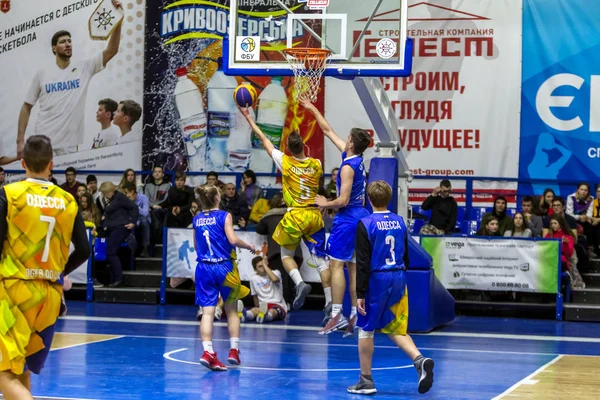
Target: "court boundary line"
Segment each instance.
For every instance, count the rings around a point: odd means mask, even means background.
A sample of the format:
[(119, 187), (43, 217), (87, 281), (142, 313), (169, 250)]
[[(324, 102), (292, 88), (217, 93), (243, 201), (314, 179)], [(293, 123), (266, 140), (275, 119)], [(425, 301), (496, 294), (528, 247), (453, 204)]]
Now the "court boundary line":
[(540, 367), (532, 373), (518, 382), (513, 385), (501, 394), (496, 396), (491, 400), (499, 400), (505, 397), (514, 391), (526, 382), (530, 380), (548, 367), (552, 365), (558, 361), (563, 358), (564, 354), (560, 354), (549, 362)]
[[(411, 336), (428, 336), (451, 337), (478, 338), (517, 340), (548, 341), (559, 342), (600, 343), (600, 338), (566, 336), (562, 337), (538, 335), (527, 335), (484, 333), (455, 332), (431, 332), (427, 333), (410, 333)], [(104, 322), (110, 322), (140, 324), (170, 325), (181, 326), (189, 326), (200, 327), (199, 321), (177, 320), (145, 319), (137, 318), (100, 317), (85, 316), (66, 316), (59, 319), (69, 321)], [(241, 325), (245, 329), (265, 329), (286, 330), (309, 331), (317, 331), (321, 328), (314, 326), (292, 325), (272, 325), (247, 323)], [(227, 327), (227, 324), (223, 322), (215, 322), (213, 326), (222, 327)]]
[[(75, 344), (63, 347), (51, 349), (50, 351), (55, 351), (64, 350), (91, 344), (104, 342), (119, 339), (126, 337), (126, 335), (110, 335), (114, 337), (95, 340), (87, 342)], [(95, 335), (97, 334), (88, 333), (73, 333), (63, 332), (58, 331), (54, 333), (58, 333), (65, 334), (90, 335)], [(109, 335), (107, 334), (102, 334), (103, 335)], [(100, 333), (96, 335), (101, 335)], [(84, 400), (86, 399), (81, 399)]]

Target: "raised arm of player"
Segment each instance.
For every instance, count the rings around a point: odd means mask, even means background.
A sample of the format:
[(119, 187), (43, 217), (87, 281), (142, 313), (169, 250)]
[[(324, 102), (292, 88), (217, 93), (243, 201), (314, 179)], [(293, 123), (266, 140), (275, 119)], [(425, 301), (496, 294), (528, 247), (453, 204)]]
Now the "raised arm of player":
[(11, 163), (18, 160), (18, 157), (13, 157), (15, 156), (10, 157), (6, 156), (0, 156), (0, 165), (3, 165)]
[[(103, 66), (105, 66), (118, 52), (121, 38), (122, 22), (119, 22), (112, 33), (109, 39), (107, 46), (103, 52)], [(113, 6), (118, 9), (123, 9), (121, 2), (118, 0), (112, 0)]]
[(335, 200), (328, 201), (326, 197), (320, 195), (316, 197), (315, 202), (316, 205), (322, 208), (333, 209), (337, 209), (345, 207), (349, 203), (354, 177), (354, 171), (350, 165), (344, 165), (339, 173), (341, 178), (341, 184), (339, 196)]
[(232, 216), (231, 214), (228, 214), (226, 218), (225, 225), (225, 233), (230, 244), (233, 246), (241, 248), (246, 249), (254, 253), (255, 251), (255, 246), (248, 244), (242, 240), (236, 235), (233, 227)]
[(244, 107), (244, 108), (238, 106), (241, 112), (250, 125), (255, 134), (258, 136), (262, 143), (269, 156), (272, 157), (272, 153), (275, 149), (274, 145), (269, 140), (251, 117), (248, 109)]
[(312, 114), (313, 114), (322, 131), (332, 142), (336, 146), (340, 152), (344, 152), (345, 148), (346, 142), (338, 136), (322, 114), (320, 112), (311, 102), (306, 99), (301, 99), (300, 101), (303, 106)]

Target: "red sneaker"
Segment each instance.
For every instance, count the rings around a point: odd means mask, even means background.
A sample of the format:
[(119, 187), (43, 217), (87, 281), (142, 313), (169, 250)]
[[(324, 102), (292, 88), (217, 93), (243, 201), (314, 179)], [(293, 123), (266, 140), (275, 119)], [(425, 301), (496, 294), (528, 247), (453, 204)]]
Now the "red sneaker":
[(204, 366), (214, 371), (226, 371), (227, 367), (223, 364), (220, 361), (217, 357), (217, 353), (210, 353), (205, 351), (200, 359), (200, 363)]
[(239, 356), (240, 352), (238, 349), (230, 349), (227, 361), (231, 364), (234, 365), (240, 365), (241, 363)]

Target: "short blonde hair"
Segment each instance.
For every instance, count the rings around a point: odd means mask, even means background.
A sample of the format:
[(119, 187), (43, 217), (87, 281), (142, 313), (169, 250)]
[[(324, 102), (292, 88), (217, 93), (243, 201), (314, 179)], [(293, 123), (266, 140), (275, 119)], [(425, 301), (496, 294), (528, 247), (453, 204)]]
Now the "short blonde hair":
[(392, 198), (392, 189), (390, 185), (386, 182), (382, 180), (377, 181), (373, 182), (368, 186), (367, 193), (370, 201), (373, 207), (381, 208), (386, 207), (390, 202)]
[(104, 194), (108, 192), (112, 192), (116, 191), (116, 186), (111, 182), (103, 182), (100, 187), (99, 190), (100, 192)]

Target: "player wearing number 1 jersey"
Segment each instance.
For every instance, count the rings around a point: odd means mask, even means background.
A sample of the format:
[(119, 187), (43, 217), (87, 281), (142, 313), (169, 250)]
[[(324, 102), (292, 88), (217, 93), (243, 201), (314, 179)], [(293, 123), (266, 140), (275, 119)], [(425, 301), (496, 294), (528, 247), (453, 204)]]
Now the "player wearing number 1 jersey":
[[(3, 186), (0, 190), (0, 304), (1, 309), (0, 332), (0, 391), (6, 399), (32, 400), (30, 392), (30, 371), (38, 375), (48, 355), (54, 332), (54, 325), (59, 314), (61, 304), (62, 286), (59, 281), (62, 274), (67, 275), (88, 259), (90, 251), (85, 225), (73, 196), (48, 181), (53, 164), (52, 159), (53, 152), (50, 139), (45, 136), (38, 135), (29, 137), (24, 146), (24, 156), (21, 162), (26, 171), (27, 180)], [(71, 241), (75, 247), (73, 253), (69, 254)]]
[(278, 150), (274, 146), (250, 117), (247, 109), (240, 109), (255, 133), (260, 139), (268, 154), (272, 157), (278, 168), (282, 173), (282, 188), (284, 200), (288, 207), (288, 211), (278, 225), (273, 234), (273, 238), (281, 247), (281, 259), (284, 267), (296, 285), (296, 295), (292, 305), (293, 310), (301, 308), (307, 295), (311, 292), (311, 287), (303, 281), (294, 258), (295, 250), (302, 240), (306, 243), (313, 257), (312, 261), (319, 272), (324, 290), (330, 289), (330, 276), (327, 264), (324, 259), (325, 231), (321, 213), (314, 203), (318, 192), (319, 181), (323, 173), (321, 164), (319, 160), (305, 156), (303, 139), (298, 132), (292, 132), (287, 139), (287, 147), (293, 156), (289, 156)]
[(374, 349), (374, 331), (379, 329), (385, 334), (412, 359), (418, 374), (418, 391), (425, 394), (433, 385), (433, 360), (422, 356), (407, 332), (408, 318), (408, 295), (406, 287), (405, 271), (409, 266), (408, 230), (402, 217), (388, 211), (387, 207), (392, 197), (392, 188), (385, 181), (375, 181), (368, 186), (368, 196), (373, 208), (373, 214), (361, 219), (356, 234), (357, 284), (357, 306), (359, 314), (357, 324), (359, 328), (359, 352), (361, 371), (359, 382), (347, 389), (349, 393), (360, 394), (375, 394), (376, 390), (371, 372)]

